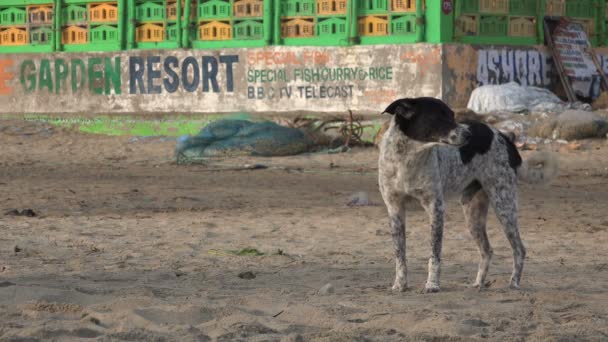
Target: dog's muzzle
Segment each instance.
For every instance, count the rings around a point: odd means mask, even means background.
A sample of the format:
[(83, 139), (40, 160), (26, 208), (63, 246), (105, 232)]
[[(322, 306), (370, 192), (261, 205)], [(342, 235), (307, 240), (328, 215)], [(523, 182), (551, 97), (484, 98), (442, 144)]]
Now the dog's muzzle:
[(442, 142), (452, 145), (459, 146), (465, 145), (469, 141), (471, 137), (471, 133), (466, 125), (458, 125), (458, 127), (449, 132), (446, 138), (442, 139)]

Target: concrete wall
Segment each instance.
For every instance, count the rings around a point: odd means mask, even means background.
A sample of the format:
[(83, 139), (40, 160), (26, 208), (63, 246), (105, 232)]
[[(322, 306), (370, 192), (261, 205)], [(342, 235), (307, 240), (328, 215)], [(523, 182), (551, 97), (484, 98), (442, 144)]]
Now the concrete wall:
[[(562, 93), (560, 81), (556, 72), (550, 52), (545, 46), (520, 47), (504, 46), (480, 46), (457, 44), (444, 44), (443, 49), (443, 88), (442, 95), (444, 100), (454, 107), (465, 108), (471, 93), (477, 86), (492, 84), (501, 84), (513, 81), (523, 85), (535, 86), (548, 88), (559, 95)], [(596, 48), (595, 50), (604, 73), (608, 73), (608, 48)], [(589, 83), (593, 94), (599, 93), (599, 79)]]
[(399, 97), (423, 96), (442, 97), (442, 45), (417, 44), (403, 45), (340, 47), (275, 47), (246, 49), (202, 50), (144, 50), (107, 53), (68, 53), (0, 55), (0, 113), (37, 113), (41, 114), (68, 113), (209, 113), (242, 112), (256, 113), (304, 111), (309, 112), (343, 112), (350, 109), (358, 113), (379, 113), (389, 103)]

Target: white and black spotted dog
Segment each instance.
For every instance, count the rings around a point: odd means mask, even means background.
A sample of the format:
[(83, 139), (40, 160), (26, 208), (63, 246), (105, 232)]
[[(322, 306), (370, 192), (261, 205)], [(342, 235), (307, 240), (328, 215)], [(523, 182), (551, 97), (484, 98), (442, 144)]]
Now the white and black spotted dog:
[(517, 178), (530, 183), (545, 183), (557, 174), (556, 160), (549, 155), (540, 153), (526, 161), (522, 160), (512, 140), (501, 132), (483, 123), (475, 121), (456, 123), (453, 111), (441, 101), (433, 98), (412, 98), (397, 100), (388, 106), (384, 112), (393, 115), (390, 125), (380, 145), (379, 170), (379, 186), (388, 211), (396, 258), (396, 276), (392, 290), (403, 291), (407, 288), (407, 277), (405, 245), (405, 201), (407, 197), (416, 198), (428, 213), (431, 225), (431, 254), (428, 265), (428, 276), (425, 286), (425, 292), (437, 292), (440, 288), (440, 268), (445, 205), (447, 196), (459, 194), (465, 216), (466, 224), (477, 244), (481, 257), (474, 286), (483, 288), (492, 253), (486, 232), (487, 209), (492, 206), (512, 247), (514, 261), (510, 284), (511, 288), (519, 288), (526, 252), (520, 237), (517, 216)]

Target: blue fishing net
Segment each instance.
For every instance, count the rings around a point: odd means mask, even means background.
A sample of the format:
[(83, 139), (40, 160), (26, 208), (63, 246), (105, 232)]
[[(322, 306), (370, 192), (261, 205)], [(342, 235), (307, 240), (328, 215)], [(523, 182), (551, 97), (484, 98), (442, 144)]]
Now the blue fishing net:
[(278, 156), (293, 155), (309, 151), (314, 145), (313, 141), (299, 129), (281, 126), (273, 122), (253, 122), (245, 120), (222, 120), (211, 123), (204, 128), (196, 135), (180, 137), (176, 148), (177, 163), (186, 163), (204, 160), (206, 158), (212, 158), (249, 155), (256, 156)]

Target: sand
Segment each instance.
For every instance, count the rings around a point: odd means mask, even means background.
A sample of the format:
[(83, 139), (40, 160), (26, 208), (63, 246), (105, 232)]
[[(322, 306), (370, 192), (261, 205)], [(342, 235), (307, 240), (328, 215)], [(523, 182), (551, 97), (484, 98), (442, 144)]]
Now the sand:
[[(466, 288), (474, 280), (478, 258), (476, 247), (463, 225), (462, 211), (456, 200), (449, 202), (444, 243), (441, 293), (421, 294), (429, 251), (429, 229), (424, 212), (414, 203), (408, 208), (407, 239), (410, 290), (402, 294), (389, 291), (394, 275), (392, 243), (376, 180), (377, 151), (371, 147), (337, 155), (316, 154), (281, 158), (243, 158), (222, 161), (222, 166), (261, 163), (272, 167), (264, 170), (211, 172), (200, 166), (176, 166), (172, 159), (174, 142), (156, 138), (144, 139), (87, 135), (32, 122), (0, 121), (0, 341), (123, 341), (462, 341), (485, 340), (510, 341), (608, 341), (608, 146), (603, 140), (583, 141), (578, 151), (551, 145), (544, 148), (557, 151), (561, 161), (560, 176), (548, 187), (521, 185), (519, 218), (528, 254), (521, 291), (507, 289), (511, 266), (511, 250), (492, 213), (488, 230), (495, 254), (488, 278), (490, 287), (480, 292)], [(347, 206), (357, 192), (366, 192), (369, 206)], [(37, 217), (2, 215), (9, 210), (31, 208)], [(238, 256), (229, 252), (250, 247), (265, 254)]]

